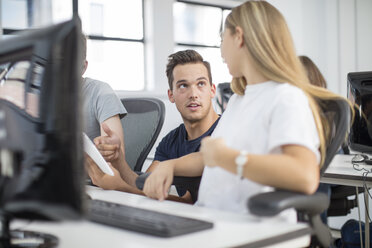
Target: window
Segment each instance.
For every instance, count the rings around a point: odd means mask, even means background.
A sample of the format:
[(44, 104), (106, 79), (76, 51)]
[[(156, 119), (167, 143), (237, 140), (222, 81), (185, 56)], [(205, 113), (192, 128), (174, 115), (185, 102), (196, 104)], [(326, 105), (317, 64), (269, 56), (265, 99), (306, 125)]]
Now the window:
[(176, 44), (175, 51), (189, 49), (193, 49), (197, 51), (202, 55), (204, 59), (211, 63), (212, 77), (213, 81), (216, 85), (223, 82), (231, 82), (231, 76), (228, 71), (227, 67), (223, 62), (220, 53), (220, 34), (224, 21), (230, 10), (230, 8), (215, 6), (184, 1), (179, 1), (174, 3), (173, 7), (174, 13), (174, 36)]
[[(133, 0), (129, 1), (113, 0), (78, 0), (78, 8), (82, 23), (83, 32), (88, 36), (87, 49), (88, 68), (84, 76), (91, 77), (109, 83), (114, 90), (145, 90), (144, 42), (143, 0)], [(16, 31), (59, 23), (72, 18), (73, 12), (72, 0), (63, 1), (59, 0), (2, 0), (2, 6), (1, 10), (2, 24), (5, 38)]]
[(87, 51), (88, 68), (84, 76), (91, 77), (105, 82), (111, 85), (114, 90), (145, 90), (145, 80), (144, 55), (143, 0), (120, 1), (116, 0), (79, 0), (79, 12), (82, 22), (83, 32), (88, 36)]
[(4, 34), (7, 35), (20, 30), (31, 28), (35, 28), (43, 26), (49, 25), (71, 19), (72, 15), (72, 1), (49, 0), (45, 1), (31, 0), (2, 0), (1, 13), (2, 23)]
[[(27, 0), (19, 1), (3, 0), (1, 9), (2, 25), (6, 30), (12, 29), (24, 29), (30, 26), (28, 24), (27, 7)], [(5, 29), (4, 32), (5, 34), (7, 33)]]
[(83, 76), (91, 77), (109, 83), (114, 90), (142, 90), (145, 88), (144, 81), (144, 47), (142, 42), (131, 42), (111, 40), (100, 40), (90, 39), (87, 44), (88, 50), (87, 56), (88, 64), (88, 68), (86, 74)]

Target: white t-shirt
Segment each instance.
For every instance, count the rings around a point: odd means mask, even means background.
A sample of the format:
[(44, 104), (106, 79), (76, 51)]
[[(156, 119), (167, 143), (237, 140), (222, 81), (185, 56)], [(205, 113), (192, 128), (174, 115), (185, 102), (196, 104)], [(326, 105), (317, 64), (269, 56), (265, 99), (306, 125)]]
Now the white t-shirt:
[[(240, 150), (245, 150), (249, 153), (254, 154), (281, 154), (281, 146), (292, 144), (304, 146), (315, 153), (319, 162), (320, 156), (318, 149), (319, 147), (319, 138), (311, 109), (307, 98), (303, 91), (296, 87), (286, 83), (278, 83), (270, 81), (253, 85), (248, 85), (243, 96), (234, 94), (231, 98), (225, 111), (211, 137), (222, 137), (229, 147)], [(273, 188), (256, 183), (247, 179), (242, 180), (235, 174), (229, 172), (219, 167), (210, 167), (206, 166), (204, 170), (199, 190), (198, 205), (238, 212), (248, 212), (247, 205), (247, 199), (253, 195), (261, 192), (272, 191)], [(290, 218), (295, 218), (292, 213)]]

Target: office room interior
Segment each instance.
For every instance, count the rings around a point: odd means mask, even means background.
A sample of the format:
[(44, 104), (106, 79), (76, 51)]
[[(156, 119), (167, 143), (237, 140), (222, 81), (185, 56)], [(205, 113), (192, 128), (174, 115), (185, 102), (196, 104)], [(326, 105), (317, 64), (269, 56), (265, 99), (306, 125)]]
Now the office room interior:
[[(84, 76), (94, 78), (110, 84), (120, 98), (143, 97), (153, 97), (163, 100), (166, 110), (165, 121), (158, 138), (149, 154), (142, 170), (146, 170), (154, 156), (155, 148), (163, 136), (183, 122), (175, 106), (167, 99), (168, 82), (165, 72), (168, 54), (185, 49), (196, 49), (211, 65), (214, 85), (231, 81), (231, 77), (220, 55), (220, 36), (221, 26), (230, 9), (244, 2), (244, 0), (122, 0), (78, 0), (78, 10), (82, 23), (83, 32), (87, 35), (87, 59), (89, 64)], [(328, 90), (347, 97), (347, 74), (351, 72), (372, 71), (372, 0), (269, 0), (283, 14), (289, 26), (298, 55), (306, 55), (312, 59), (326, 79)], [(0, 0), (0, 15), (1, 39), (15, 36), (14, 32), (22, 30), (44, 27), (71, 19), (73, 15), (73, 1), (61, 0)], [(329, 226), (338, 229), (350, 218), (358, 219), (357, 209), (355, 207), (348, 216), (328, 218)], [(360, 204), (364, 204), (363, 196), (359, 195)], [(365, 213), (363, 209), (360, 217), (364, 220)], [(216, 110), (220, 111), (214, 100)], [(370, 202), (367, 209), (372, 210)]]

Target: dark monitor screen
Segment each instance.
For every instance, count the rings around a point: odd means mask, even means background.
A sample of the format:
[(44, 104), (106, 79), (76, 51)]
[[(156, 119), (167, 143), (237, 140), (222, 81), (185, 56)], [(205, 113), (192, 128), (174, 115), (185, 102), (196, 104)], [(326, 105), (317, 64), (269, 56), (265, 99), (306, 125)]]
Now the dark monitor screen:
[[(0, 215), (4, 231), (12, 218), (52, 220), (77, 219), (83, 215), (84, 171), (79, 104), (81, 72), (80, 50), (78, 40), (81, 34), (81, 21), (76, 17), (70, 21), (46, 28), (19, 33), (14, 37), (2, 40), (0, 44)], [(5, 232), (0, 240), (10, 240)]]
[(348, 98), (351, 102), (355, 103), (355, 116), (353, 124), (350, 131), (349, 140), (349, 145), (352, 150), (360, 152), (368, 153), (372, 153), (372, 70), (367, 72), (356, 72), (348, 74)]

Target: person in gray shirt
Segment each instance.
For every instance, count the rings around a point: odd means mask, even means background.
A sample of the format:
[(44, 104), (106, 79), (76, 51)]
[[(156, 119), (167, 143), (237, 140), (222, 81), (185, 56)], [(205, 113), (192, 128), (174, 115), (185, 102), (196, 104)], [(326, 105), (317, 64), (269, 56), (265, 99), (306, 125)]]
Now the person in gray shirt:
[(101, 124), (106, 122), (110, 126), (117, 124), (118, 128), (122, 129), (120, 119), (124, 117), (127, 112), (120, 100), (110, 86), (106, 83), (93, 79), (87, 77), (83, 78), (82, 95), (84, 96), (82, 110), (83, 108), (83, 116), (84, 122), (83, 129), (91, 140), (93, 141), (95, 137), (101, 136), (102, 131)]
[[(97, 143), (94, 139), (100, 136), (107, 136), (102, 126), (104, 124), (105, 124), (118, 135), (121, 144), (120, 148), (124, 150), (124, 138), (123, 131), (120, 119), (128, 113), (118, 97), (110, 86), (104, 82), (86, 77), (82, 79), (82, 89), (83, 103), (82, 107), (83, 119), (83, 130), (91, 140)], [(85, 35), (81, 35), (80, 40), (82, 50), (81, 54), (83, 63), (82, 68), (82, 75), (84, 74), (88, 66), (88, 62), (86, 59), (86, 43), (87, 43)], [(116, 159), (115, 154), (106, 154), (105, 157), (106, 161), (111, 161)]]

